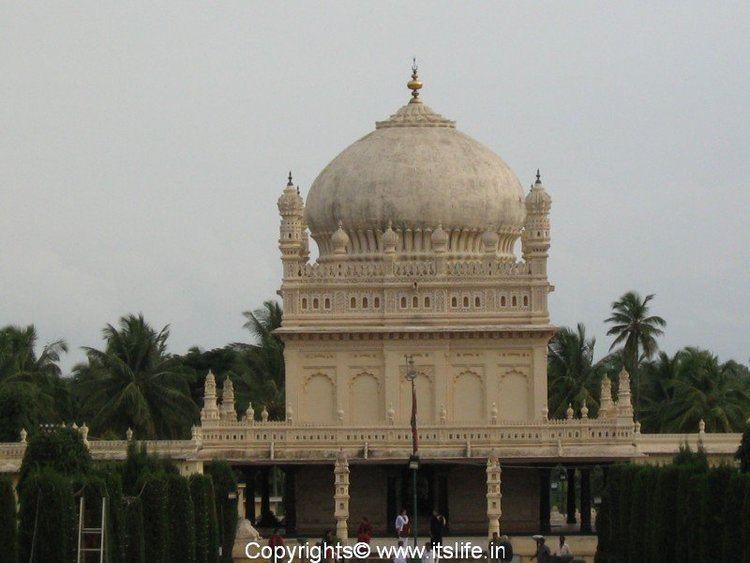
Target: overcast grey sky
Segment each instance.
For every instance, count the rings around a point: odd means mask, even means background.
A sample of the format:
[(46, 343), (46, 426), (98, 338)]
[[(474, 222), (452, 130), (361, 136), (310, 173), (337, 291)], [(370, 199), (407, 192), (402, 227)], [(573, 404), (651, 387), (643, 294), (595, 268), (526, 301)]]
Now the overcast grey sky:
[(280, 279), (276, 201), (290, 168), (305, 193), (319, 171), (340, 151), (409, 99), (405, 87), (412, 55), (418, 56), (424, 101), (501, 155), (527, 186), (539, 166), (554, 202), (550, 276), (557, 289), (551, 297), (552, 320), (559, 326), (583, 321), (598, 338), (600, 355), (609, 344), (604, 325), (611, 301), (629, 289), (656, 293), (654, 310), (670, 323), (661, 344), (667, 351), (694, 344), (746, 363), (749, 354), (750, 172), (750, 9), (747, 2), (486, 2), (411, 2), (3, 2), (0, 8), (0, 240), (0, 325), (35, 323), (44, 342), (64, 336), (72, 347), (65, 367), (83, 358), (80, 345), (101, 346), (101, 328), (124, 314), (142, 312), (153, 325), (172, 325), (171, 351), (182, 352), (195, 343), (207, 349), (246, 339), (241, 313), (274, 296)]

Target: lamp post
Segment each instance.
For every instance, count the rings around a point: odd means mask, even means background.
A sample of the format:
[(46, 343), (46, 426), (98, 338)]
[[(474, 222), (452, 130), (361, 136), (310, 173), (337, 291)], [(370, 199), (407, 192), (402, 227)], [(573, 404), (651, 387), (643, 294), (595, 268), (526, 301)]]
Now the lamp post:
[(417, 424), (417, 407), (416, 388), (415, 384), (417, 373), (414, 367), (413, 355), (406, 355), (406, 379), (411, 383), (412, 399), (411, 420), (412, 442), (412, 454), (409, 459), (409, 468), (412, 473), (412, 498), (413, 504), (412, 508), (413, 514), (412, 518), (413, 522), (412, 530), (413, 534), (413, 543), (415, 550), (418, 542), (417, 520), (418, 510), (417, 483), (417, 474), (419, 467), (418, 445)]

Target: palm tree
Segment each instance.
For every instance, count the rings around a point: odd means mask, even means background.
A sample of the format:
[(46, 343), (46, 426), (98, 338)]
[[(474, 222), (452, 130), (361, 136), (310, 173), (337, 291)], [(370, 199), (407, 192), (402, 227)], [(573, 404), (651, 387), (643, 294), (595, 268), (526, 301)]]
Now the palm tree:
[(190, 397), (188, 378), (181, 365), (180, 358), (167, 354), (168, 325), (158, 332), (146, 323), (142, 315), (137, 316), (129, 315), (120, 319), (118, 328), (108, 324), (103, 331), (105, 349), (85, 348), (89, 363), (76, 366), (75, 371), (80, 404), (92, 417), (91, 424), (92, 432), (101, 433), (109, 430), (121, 435), (130, 427), (141, 438), (173, 438), (185, 436), (196, 419), (198, 410)]
[(705, 350), (689, 347), (681, 351), (678, 355), (677, 377), (673, 381), (673, 398), (665, 408), (663, 432), (695, 432), (701, 420), (705, 422), (707, 432), (725, 432), (742, 431), (745, 427), (745, 421), (750, 411), (750, 394), (744, 382), (738, 376), (731, 361), (721, 364), (716, 356)]
[(283, 419), (285, 410), (285, 396), (284, 392), (285, 380), (284, 344), (274, 331), (281, 326), (283, 311), (278, 302), (270, 300), (264, 302), (261, 308), (243, 313), (247, 320), (244, 327), (250, 331), (253, 342), (251, 344), (237, 343), (232, 346), (238, 353), (237, 364), (232, 371), (239, 376), (233, 381), (236, 385), (237, 396), (240, 402), (251, 402), (266, 405), (272, 419)]
[(641, 365), (643, 373), (642, 386), (643, 391), (640, 420), (643, 432), (662, 432), (665, 425), (665, 407), (671, 404), (674, 394), (675, 382), (679, 376), (681, 354), (679, 351), (671, 357), (666, 352), (659, 352), (656, 358)]
[(580, 322), (574, 330), (567, 327), (561, 328), (548, 344), (548, 372), (550, 416), (554, 418), (564, 418), (569, 404), (577, 408), (585, 401), (592, 417), (598, 412), (601, 381), (608, 370), (610, 357), (606, 357), (598, 362), (594, 362), (595, 338), (587, 338), (585, 326)]
[(71, 416), (72, 407), (68, 385), (61, 376), (62, 372), (59, 364), (62, 354), (68, 351), (67, 343), (62, 339), (46, 344), (38, 356), (36, 352), (38, 337), (35, 327), (30, 325), (26, 327), (6, 326), (0, 330), (0, 389), (24, 401), (32, 400), (32, 405), (26, 405), (33, 413), (34, 418), (41, 422), (59, 422)]
[(649, 302), (654, 298), (654, 294), (650, 294), (643, 298), (636, 292), (630, 290), (612, 304), (612, 315), (604, 321), (613, 325), (608, 331), (606, 335), (615, 335), (610, 351), (623, 344), (623, 351), (626, 368), (634, 379), (635, 385), (635, 410), (637, 414), (639, 409), (640, 386), (639, 365), (641, 360), (651, 358), (658, 348), (655, 338), (663, 334), (662, 328), (666, 326), (665, 320), (659, 316), (649, 315)]

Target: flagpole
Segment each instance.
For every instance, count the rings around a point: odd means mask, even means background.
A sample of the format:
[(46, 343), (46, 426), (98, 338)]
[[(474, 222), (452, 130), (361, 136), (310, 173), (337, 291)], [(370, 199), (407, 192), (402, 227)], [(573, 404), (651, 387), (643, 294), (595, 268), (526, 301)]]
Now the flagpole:
[(417, 484), (417, 472), (419, 467), (418, 444), (417, 419), (417, 409), (416, 382), (417, 373), (414, 367), (413, 355), (406, 355), (406, 378), (411, 382), (412, 400), (411, 421), (412, 443), (412, 454), (409, 460), (409, 467), (412, 472), (412, 493), (413, 509), (412, 520), (413, 545), (416, 551), (418, 540), (418, 507)]

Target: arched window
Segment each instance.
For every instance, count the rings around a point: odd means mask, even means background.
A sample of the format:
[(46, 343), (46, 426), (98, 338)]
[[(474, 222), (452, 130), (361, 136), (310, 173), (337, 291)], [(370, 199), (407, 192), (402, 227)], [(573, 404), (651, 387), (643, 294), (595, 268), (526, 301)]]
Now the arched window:
[(463, 299), (463, 307), (468, 307), (469, 305), (469, 298), (465, 296)]
[(517, 305), (517, 298), (514, 294), (514, 296), (512, 296), (511, 303), (513, 307), (516, 307)]
[(314, 298), (313, 301), (313, 309), (318, 309), (319, 307), (319, 302), (318, 298)]
[(356, 299), (355, 297), (351, 297), (350, 302), (350, 308), (352, 309), (356, 309)]
[(330, 298), (325, 298), (324, 303), (324, 308), (326, 309), (330, 309)]
[(528, 296), (524, 296), (523, 299), (523, 304), (524, 306), (528, 306), (529, 304), (529, 298)]
[(375, 297), (374, 300), (374, 308), (376, 308), (376, 309), (380, 307), (380, 302), (379, 297)]
[(475, 297), (475, 307), (480, 307), (480, 297), (476, 296), (478, 297)]
[(302, 298), (302, 309), (307, 309), (308, 303), (307, 298)]
[(505, 296), (501, 296), (500, 301), (500, 305), (503, 307), (505, 307), (507, 303), (506, 302), (506, 298)]
[(368, 308), (368, 298), (366, 297), (364, 297), (362, 301), (362, 308)]
[(457, 307), (457, 299), (455, 296), (451, 298), (451, 306), (453, 307)]
[(418, 303), (418, 298), (417, 296), (413, 296), (412, 301), (412, 307), (414, 308), (418, 308), (419, 304)]
[(408, 306), (407, 305), (406, 297), (401, 297), (400, 304), (401, 308), (404, 309)]
[(430, 298), (429, 296), (425, 296), (424, 299), (424, 306), (425, 308), (429, 308), (430, 306)]

